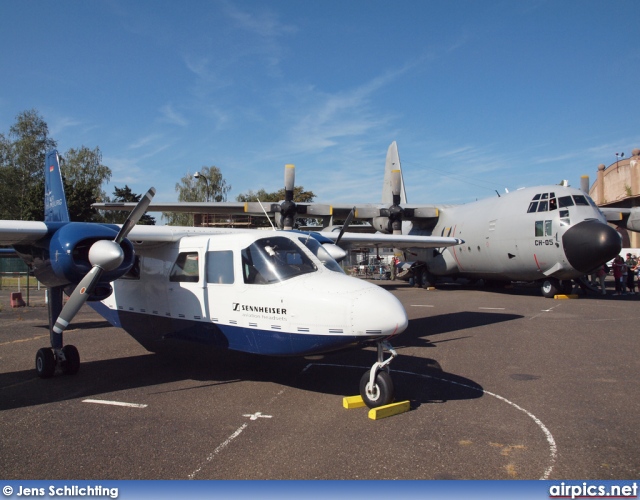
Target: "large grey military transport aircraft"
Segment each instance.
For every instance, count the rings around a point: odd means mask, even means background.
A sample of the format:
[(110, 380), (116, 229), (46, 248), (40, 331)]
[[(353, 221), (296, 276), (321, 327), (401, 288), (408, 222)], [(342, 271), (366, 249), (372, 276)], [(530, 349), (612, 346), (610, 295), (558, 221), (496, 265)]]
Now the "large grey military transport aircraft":
[[(395, 247), (404, 254), (406, 260), (415, 261), (419, 270), (419, 281), (426, 287), (431, 286), (440, 277), (460, 277), (488, 282), (539, 281), (544, 296), (552, 297), (559, 293), (569, 293), (573, 285), (572, 280), (581, 278), (620, 253), (622, 245), (620, 234), (607, 224), (607, 218), (584, 190), (562, 185), (546, 185), (518, 190), (504, 195), (460, 205), (412, 204), (407, 203), (396, 141), (388, 147), (381, 204), (332, 204), (298, 203), (295, 212), (285, 216), (283, 204), (268, 204), (233, 202), (211, 203), (151, 203), (149, 211), (174, 211), (219, 214), (273, 215), (282, 227), (292, 227), (296, 216), (323, 218), (325, 228), (322, 233), (344, 248), (379, 247)], [(464, 240), (463, 244), (448, 247), (428, 248), (410, 245), (413, 238), (418, 242), (423, 237), (449, 237)], [(357, 219), (369, 221), (375, 234), (344, 232), (344, 227), (332, 226), (334, 220)], [(107, 207), (104, 203), (97, 208), (132, 209), (134, 204)], [(392, 235), (397, 239), (397, 244), (388, 240)]]

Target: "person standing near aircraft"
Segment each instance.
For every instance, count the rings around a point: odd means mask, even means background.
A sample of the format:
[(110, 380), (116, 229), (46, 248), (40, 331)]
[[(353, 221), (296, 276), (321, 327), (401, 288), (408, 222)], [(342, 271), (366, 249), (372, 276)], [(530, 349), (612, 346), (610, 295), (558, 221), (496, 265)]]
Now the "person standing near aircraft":
[(598, 270), (596, 273), (596, 275), (599, 281), (602, 295), (606, 295), (605, 279), (607, 274), (604, 263)]
[(623, 256), (617, 255), (612, 263), (612, 267), (615, 283), (615, 291), (614, 295), (618, 296), (623, 294), (624, 290), (624, 282), (623, 271), (626, 266), (622, 257)]
[(636, 273), (638, 263), (636, 258), (631, 253), (627, 253), (626, 259), (625, 263), (627, 267), (627, 278), (626, 285), (628, 290), (630, 294), (635, 294), (635, 284), (634, 277)]

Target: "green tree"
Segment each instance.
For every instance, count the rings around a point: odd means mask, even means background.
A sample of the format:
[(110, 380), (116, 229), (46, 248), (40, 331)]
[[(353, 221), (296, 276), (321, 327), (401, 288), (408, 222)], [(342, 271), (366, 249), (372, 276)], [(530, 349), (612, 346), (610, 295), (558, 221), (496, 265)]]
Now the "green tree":
[(56, 147), (56, 141), (49, 137), (47, 124), (34, 108), (18, 114), (16, 118), (16, 122), (10, 129), (8, 139), (3, 134), (0, 138), (0, 215), (3, 219), (32, 220), (41, 220), (44, 212), (44, 171), (43, 167), (47, 151)]
[(96, 210), (91, 207), (92, 203), (105, 200), (106, 196), (102, 188), (103, 183), (108, 182), (111, 178), (112, 173), (110, 168), (102, 164), (102, 154), (97, 146), (92, 150), (83, 146), (78, 149), (69, 149), (64, 155), (61, 162), (61, 172), (64, 180), (67, 203), (71, 221), (86, 222), (99, 222), (103, 220), (102, 216)]
[[(130, 202), (138, 203), (143, 195), (133, 193), (128, 185), (124, 185), (126, 186), (123, 188), (114, 187), (113, 195), (114, 195), (113, 200), (109, 199), (106, 199), (107, 202), (121, 202), (125, 203)], [(131, 212), (119, 211), (104, 211), (103, 216), (104, 221), (108, 223), (119, 224), (123, 224), (126, 220), (130, 213)], [(138, 224), (147, 225), (155, 225), (155, 218), (145, 213), (139, 220)]]
[[(227, 183), (218, 167), (212, 166), (210, 167), (202, 167), (198, 173), (198, 177), (188, 171), (185, 176), (181, 178), (181, 183), (176, 183), (175, 189), (178, 193), (178, 202), (205, 202), (209, 201), (220, 202), (227, 201), (227, 195), (231, 188)], [(193, 214), (189, 213), (167, 212), (161, 216), (167, 221), (167, 225), (184, 226), (193, 226)]]

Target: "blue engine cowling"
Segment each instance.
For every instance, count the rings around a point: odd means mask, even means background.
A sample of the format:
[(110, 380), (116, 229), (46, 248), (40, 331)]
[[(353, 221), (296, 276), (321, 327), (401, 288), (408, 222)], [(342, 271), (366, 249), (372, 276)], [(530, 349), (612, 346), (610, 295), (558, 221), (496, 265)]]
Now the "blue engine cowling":
[[(51, 236), (48, 243), (44, 241), (30, 248), (26, 256), (25, 249), (16, 247), (16, 251), (32, 266), (34, 275), (47, 287), (77, 285), (93, 266), (88, 259), (89, 248), (98, 240), (114, 240), (119, 230), (119, 226), (91, 223), (71, 223), (62, 224)], [(109, 287), (109, 283), (119, 278), (128, 272), (134, 264), (135, 254), (132, 243), (125, 238), (120, 244), (124, 254), (124, 259), (120, 266), (115, 270), (103, 273), (99, 289)], [(98, 294), (103, 298), (106, 290)]]

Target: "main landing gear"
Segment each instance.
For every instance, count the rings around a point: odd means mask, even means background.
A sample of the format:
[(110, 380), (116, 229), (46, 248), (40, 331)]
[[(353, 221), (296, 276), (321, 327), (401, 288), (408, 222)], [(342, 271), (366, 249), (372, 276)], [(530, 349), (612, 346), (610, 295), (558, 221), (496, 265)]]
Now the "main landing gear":
[(74, 375), (79, 371), (80, 363), (80, 358), (79, 353), (76, 347), (72, 345), (66, 345), (60, 349), (46, 348), (42, 348), (37, 351), (35, 362), (37, 375), (41, 378), (49, 378), (54, 375), (58, 366), (63, 374)]
[(63, 334), (54, 327), (55, 322), (59, 315), (63, 305), (63, 287), (52, 287), (47, 290), (48, 299), (50, 342), (52, 347), (39, 349), (36, 355), (35, 364), (37, 375), (41, 378), (49, 378), (55, 375), (57, 370), (64, 374), (73, 375), (79, 371), (80, 365), (80, 357), (77, 348), (72, 345), (67, 345), (63, 346)]
[[(397, 356), (397, 353), (387, 341), (379, 341), (377, 344), (377, 362), (373, 364), (372, 368), (363, 375), (360, 381), (360, 394), (365, 404), (370, 408), (374, 408), (390, 404), (394, 399), (394, 386), (389, 371), (389, 365), (393, 359)], [(388, 350), (391, 356), (384, 361), (384, 350)]]

